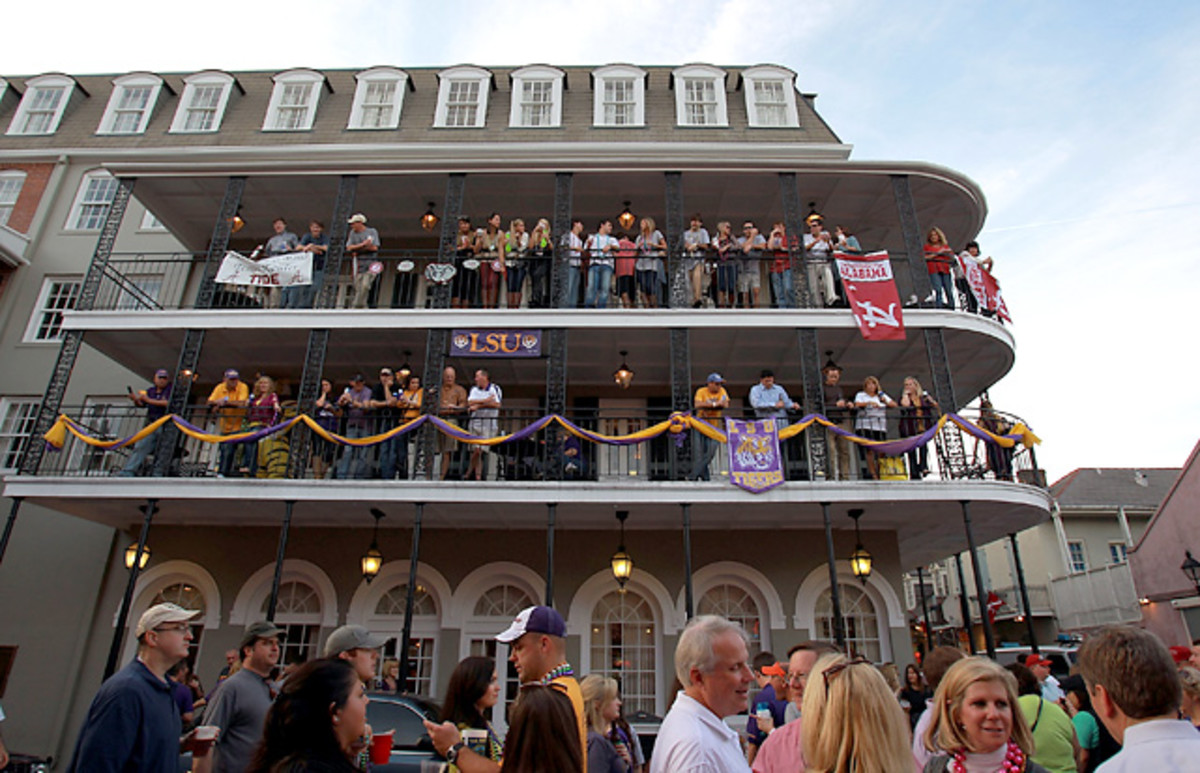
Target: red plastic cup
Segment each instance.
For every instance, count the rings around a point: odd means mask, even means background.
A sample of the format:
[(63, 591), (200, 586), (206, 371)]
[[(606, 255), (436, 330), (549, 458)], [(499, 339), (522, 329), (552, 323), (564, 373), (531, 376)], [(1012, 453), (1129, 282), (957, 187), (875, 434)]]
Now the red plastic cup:
[(370, 755), (372, 764), (382, 765), (389, 763), (394, 731), (395, 730), (384, 733), (377, 733), (372, 736), (370, 747)]

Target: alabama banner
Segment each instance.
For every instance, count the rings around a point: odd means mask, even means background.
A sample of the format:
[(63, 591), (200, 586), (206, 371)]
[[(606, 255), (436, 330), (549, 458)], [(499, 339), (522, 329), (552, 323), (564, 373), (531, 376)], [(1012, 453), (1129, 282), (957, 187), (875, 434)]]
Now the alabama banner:
[(270, 287), (281, 287), (312, 284), (312, 253), (299, 252), (270, 257), (255, 261), (230, 250), (225, 256), (215, 279), (217, 283), (225, 284)]
[(998, 318), (1009, 323), (1012, 321), (1002, 297), (998, 283), (992, 275), (976, 261), (968, 256), (959, 255), (959, 264), (974, 296), (982, 309), (996, 313)]
[(905, 334), (901, 307), (887, 251), (882, 251), (859, 256), (836, 252), (834, 254), (845, 293), (863, 338), (867, 340), (905, 340)]
[(761, 493), (784, 483), (784, 475), (775, 420), (745, 421), (726, 419), (726, 429), (730, 461), (730, 474), (732, 483), (752, 493)]

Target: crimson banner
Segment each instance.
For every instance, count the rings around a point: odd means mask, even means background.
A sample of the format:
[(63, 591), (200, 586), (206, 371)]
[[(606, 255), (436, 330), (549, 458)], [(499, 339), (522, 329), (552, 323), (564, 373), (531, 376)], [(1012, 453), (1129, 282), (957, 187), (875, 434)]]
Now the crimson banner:
[(981, 308), (996, 313), (998, 318), (1011, 324), (1012, 321), (1002, 297), (998, 283), (992, 275), (976, 261), (968, 256), (960, 255), (958, 258), (960, 267), (972, 292)]
[(727, 446), (729, 450), (731, 483), (753, 493), (761, 493), (784, 483), (784, 475), (775, 419), (748, 421), (726, 419)]
[(905, 334), (901, 306), (887, 251), (880, 251), (859, 256), (836, 252), (834, 254), (845, 293), (863, 338), (867, 340), (905, 340)]

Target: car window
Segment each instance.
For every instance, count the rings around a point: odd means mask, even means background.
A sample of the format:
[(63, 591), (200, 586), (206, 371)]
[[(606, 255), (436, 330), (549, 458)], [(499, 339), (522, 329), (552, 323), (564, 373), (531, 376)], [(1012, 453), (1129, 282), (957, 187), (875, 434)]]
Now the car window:
[[(405, 705), (374, 699), (367, 707), (368, 721), (374, 733), (383, 733), (394, 729), (393, 749), (414, 749), (420, 746), (428, 748), (429, 740), (420, 715), (412, 709)], [(425, 739), (425, 743), (421, 744), (421, 739)]]

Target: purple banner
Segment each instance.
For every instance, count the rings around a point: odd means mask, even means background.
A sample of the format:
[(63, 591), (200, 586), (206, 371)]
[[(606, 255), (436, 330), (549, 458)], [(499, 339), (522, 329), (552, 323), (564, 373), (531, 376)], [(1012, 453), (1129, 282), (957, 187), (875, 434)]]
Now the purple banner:
[(541, 356), (542, 330), (456, 330), (451, 333), (450, 355), (464, 357), (523, 358)]
[(726, 419), (726, 428), (730, 461), (730, 474), (732, 483), (752, 493), (761, 493), (785, 482), (775, 420), (745, 421)]

